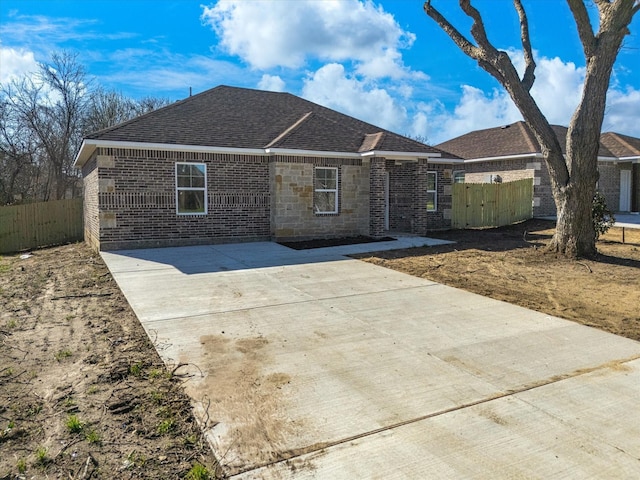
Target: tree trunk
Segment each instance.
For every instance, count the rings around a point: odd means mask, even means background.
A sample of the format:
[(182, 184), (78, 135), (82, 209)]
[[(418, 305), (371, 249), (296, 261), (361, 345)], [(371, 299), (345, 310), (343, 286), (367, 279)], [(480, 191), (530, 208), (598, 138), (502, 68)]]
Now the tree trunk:
[(592, 219), (592, 203), (595, 189), (584, 183), (584, 182), (571, 184), (556, 195), (557, 220), (555, 233), (548, 247), (550, 251), (556, 252), (572, 258), (585, 257), (593, 257), (596, 253), (596, 237)]

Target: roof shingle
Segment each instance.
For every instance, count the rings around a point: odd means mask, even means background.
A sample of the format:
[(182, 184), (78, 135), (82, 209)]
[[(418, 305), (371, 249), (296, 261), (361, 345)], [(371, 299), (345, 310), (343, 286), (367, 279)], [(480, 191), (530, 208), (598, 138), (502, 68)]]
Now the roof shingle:
[[(532, 132), (525, 122), (520, 121), (512, 124), (499, 127), (473, 131), (437, 145), (436, 148), (449, 152), (467, 160), (474, 159), (504, 157), (541, 153), (541, 149)], [(566, 142), (567, 127), (552, 124), (564, 154)], [(605, 157), (616, 157), (601, 140), (599, 155)]]
[[(257, 149), (274, 148), (359, 153), (365, 145), (377, 150), (438, 154), (442, 152), (434, 148), (319, 105), (288, 93), (271, 92), (224, 86), (214, 88), (115, 126), (88, 135), (86, 139), (115, 141)], [(377, 142), (370, 142), (369, 135), (384, 133)]]

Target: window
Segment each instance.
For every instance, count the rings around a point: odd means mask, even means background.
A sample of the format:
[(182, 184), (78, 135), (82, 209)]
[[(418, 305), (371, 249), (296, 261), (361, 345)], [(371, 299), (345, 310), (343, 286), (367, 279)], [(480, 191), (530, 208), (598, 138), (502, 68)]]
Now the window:
[(186, 163), (176, 163), (176, 212), (180, 215), (190, 215), (207, 214), (206, 169), (206, 164)]
[(453, 174), (453, 183), (464, 183), (465, 181), (465, 171), (454, 171)]
[(338, 168), (334, 167), (315, 167), (314, 190), (314, 210), (316, 214), (333, 214), (338, 213)]
[(437, 211), (437, 172), (427, 172), (427, 211)]

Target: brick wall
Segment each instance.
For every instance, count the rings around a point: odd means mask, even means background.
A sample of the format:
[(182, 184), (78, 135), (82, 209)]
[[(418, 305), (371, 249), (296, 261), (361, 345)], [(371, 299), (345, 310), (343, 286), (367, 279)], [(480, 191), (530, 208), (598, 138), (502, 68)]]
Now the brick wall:
[[(426, 159), (420, 159), (416, 167), (414, 214), (414, 221), (412, 233), (424, 235), (431, 231), (448, 229), (451, 228), (452, 190), (452, 174), (453, 170), (452, 165), (428, 163)], [(427, 172), (436, 172), (437, 176), (437, 211), (427, 211)]]
[(99, 218), (98, 195), (99, 186), (97, 164), (97, 157), (95, 154), (83, 167), (82, 171), (84, 184), (83, 199), (84, 233), (85, 242), (95, 249), (99, 249), (100, 245), (99, 232)]
[(612, 162), (599, 162), (598, 167), (599, 176), (598, 183), (598, 190), (605, 196), (607, 207), (613, 212), (618, 211), (620, 200), (620, 165)]
[[(97, 158), (100, 212), (100, 248), (107, 250), (114, 249), (196, 244), (261, 239), (269, 238), (270, 230), (269, 220), (270, 196), (268, 158), (259, 156), (234, 156), (222, 154), (121, 149), (99, 149)], [(203, 163), (207, 166), (208, 215), (176, 215), (175, 172), (175, 163), (184, 161)]]
[[(297, 239), (323, 238), (362, 235), (368, 235), (369, 209), (369, 168), (358, 159), (341, 160), (328, 158), (307, 158), (278, 156), (270, 166), (270, 175), (273, 179), (271, 193), (271, 234), (274, 239), (281, 241)], [(338, 214), (318, 214), (314, 212), (314, 170), (316, 166), (338, 167)]]

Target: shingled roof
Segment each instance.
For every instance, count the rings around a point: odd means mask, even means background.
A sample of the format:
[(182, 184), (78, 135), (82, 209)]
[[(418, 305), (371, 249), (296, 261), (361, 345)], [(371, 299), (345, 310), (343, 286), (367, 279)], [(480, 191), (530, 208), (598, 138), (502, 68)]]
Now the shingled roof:
[(437, 149), (287, 93), (272, 92), (225, 86), (219, 86), (112, 127), (88, 135), (76, 161), (79, 166), (87, 160), (87, 152), (83, 148), (105, 142), (139, 143), (247, 149), (277, 149), (361, 154), (365, 152), (389, 152), (414, 153), (423, 156), (440, 157), (442, 152)]
[[(524, 122), (520, 121), (512, 124), (499, 127), (473, 131), (437, 145), (436, 148), (456, 155), (466, 160), (492, 158), (511, 157), (520, 155), (541, 154), (541, 149), (529, 127)], [(564, 154), (566, 141), (567, 127), (552, 124)], [(601, 141), (599, 152), (599, 157), (616, 157)]]
[(613, 132), (606, 132), (601, 135), (601, 143), (606, 146), (609, 151), (618, 158), (628, 158), (635, 159), (640, 158), (640, 138), (632, 137)]

